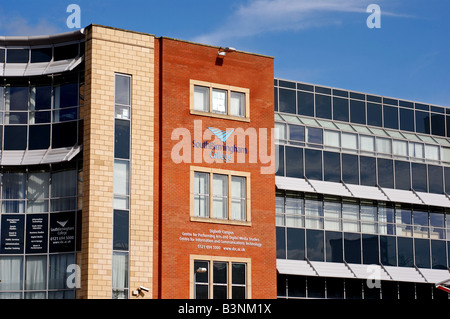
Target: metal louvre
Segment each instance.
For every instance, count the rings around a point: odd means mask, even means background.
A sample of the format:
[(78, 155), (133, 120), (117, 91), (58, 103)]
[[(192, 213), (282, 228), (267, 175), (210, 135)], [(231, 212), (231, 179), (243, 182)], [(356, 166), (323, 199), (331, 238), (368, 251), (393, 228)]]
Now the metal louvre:
[(295, 191), (308, 192), (315, 192), (313, 188), (310, 185), (305, 179), (296, 178), (284, 177), (276, 176), (275, 179), (275, 183), (277, 188), (279, 189)]
[(380, 265), (375, 265), (355, 264), (347, 264), (348, 266), (352, 271), (356, 278), (363, 279), (374, 279), (387, 280), (391, 280), (391, 278), (386, 272)]
[(429, 193), (420, 192), (416, 192), (416, 194), (426, 205), (435, 206), (445, 207), (450, 208), (450, 201), (445, 195)]
[(69, 161), (81, 151), (81, 146), (74, 146), (74, 147), (40, 150), (14, 151), (4, 151), (0, 154), (1, 158), (0, 165), (26, 165), (47, 164), (61, 162), (65, 161)]
[(419, 271), (423, 276), (428, 283), (434, 283), (434, 284), (442, 282), (450, 279), (450, 273), (448, 270), (440, 269), (427, 269), (419, 268)]
[(319, 276), (326, 277), (348, 278), (352, 278), (356, 277), (354, 275), (348, 267), (344, 263), (324, 262), (313, 262), (311, 261), (310, 263), (315, 270), (319, 275)]
[(385, 268), (388, 273), (392, 279), (392, 280), (397, 281), (408, 282), (425, 283), (426, 281), (424, 277), (415, 269), (417, 268), (409, 267), (401, 267), (385, 266)]
[(389, 199), (390, 201), (403, 203), (418, 204), (424, 204), (420, 198), (414, 193), (410, 191), (395, 189), (381, 188), (382, 190), (386, 195)]
[(362, 185), (346, 184), (347, 187), (350, 191), (354, 197), (365, 199), (376, 200), (388, 201), (389, 200), (378, 187), (364, 186)]
[(283, 274), (293, 275), (308, 276), (317, 276), (317, 274), (314, 270), (308, 263), (307, 261), (303, 260), (293, 260), (281, 259), (277, 259), (277, 267), (278, 273)]
[(309, 180), (309, 182), (315, 190), (316, 192), (324, 194), (341, 196), (346, 197), (352, 197), (352, 194), (347, 190), (343, 184), (339, 183), (322, 181), (314, 180)]

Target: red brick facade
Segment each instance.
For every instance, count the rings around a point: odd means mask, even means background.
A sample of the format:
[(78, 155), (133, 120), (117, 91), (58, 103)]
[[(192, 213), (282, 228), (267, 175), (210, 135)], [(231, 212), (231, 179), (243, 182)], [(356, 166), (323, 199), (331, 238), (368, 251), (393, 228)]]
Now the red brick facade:
[[(190, 282), (193, 276), (190, 266), (190, 256), (195, 255), (251, 259), (251, 269), (248, 274), (251, 285), (251, 298), (276, 298), (276, 261), (275, 216), (274, 174), (261, 173), (261, 167), (269, 164), (263, 164), (258, 156), (256, 162), (250, 160), (250, 154), (247, 154), (244, 162), (233, 162), (217, 161), (217, 163), (194, 163), (194, 149), (192, 143), (194, 136), (194, 121), (200, 121), (202, 134), (211, 126), (222, 130), (236, 128), (248, 129), (253, 127), (258, 134), (258, 144), (261, 142), (259, 128), (267, 128), (267, 151), (270, 156), (271, 130), (274, 122), (273, 101), (273, 58), (240, 52), (230, 52), (223, 58), (218, 58), (218, 48), (165, 38), (155, 39), (155, 189), (155, 233), (154, 298), (190, 298)], [(224, 223), (195, 221), (190, 217), (191, 193), (191, 166), (243, 172), (250, 173), (251, 221), (245, 225)], [(191, 80), (209, 82), (236, 87), (249, 89), (249, 121), (244, 121), (193, 114), (190, 110)], [(195, 235), (210, 235), (214, 232), (228, 234), (258, 243), (241, 246), (221, 244), (219, 249), (209, 249), (211, 245), (195, 241)], [(189, 144), (192, 161), (176, 163), (173, 159), (172, 152), (175, 145), (181, 141), (173, 133), (176, 128), (186, 129), (190, 134)], [(247, 140), (245, 145), (249, 150), (251, 141)], [(234, 250), (224, 251), (225, 245), (228, 249), (239, 248)]]

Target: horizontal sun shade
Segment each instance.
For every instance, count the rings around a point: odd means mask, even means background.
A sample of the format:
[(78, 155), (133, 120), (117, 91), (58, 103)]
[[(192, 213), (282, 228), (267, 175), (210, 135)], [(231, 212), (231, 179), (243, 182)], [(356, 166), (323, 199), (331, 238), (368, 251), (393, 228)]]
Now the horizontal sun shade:
[(419, 204), (424, 204), (420, 198), (415, 195), (412, 191), (401, 190), (395, 189), (382, 188), (383, 192), (386, 194), (390, 201), (398, 202), (403, 203)]
[(295, 178), (285, 177), (276, 176), (275, 179), (276, 187), (279, 189), (296, 191), (305, 192), (315, 192), (314, 190), (306, 180), (302, 179)]
[(380, 265), (375, 265), (355, 264), (348, 264), (348, 266), (351, 270), (355, 276), (356, 278), (363, 279), (374, 279), (378, 278), (381, 280), (391, 280), (391, 278), (386, 272)]
[(76, 146), (72, 147), (42, 150), (12, 151), (3, 151), (1, 154), (1, 165), (28, 165), (45, 164), (56, 163), (60, 162), (69, 161), (79, 153), (81, 149), (81, 146)]
[(346, 184), (347, 187), (353, 195), (354, 197), (373, 200), (380, 200), (385, 201), (389, 200), (382, 192), (379, 188), (375, 187), (367, 186), (360, 185)]
[(431, 206), (437, 206), (450, 208), (450, 201), (447, 197), (446, 195), (436, 194), (430, 193), (416, 192), (417, 196), (419, 196), (424, 203)]
[(277, 269), (280, 274), (285, 274), (305, 276), (317, 276), (317, 274), (307, 261), (301, 260), (291, 260), (277, 259)]
[(343, 184), (330, 182), (313, 180), (309, 180), (310, 183), (316, 191), (318, 193), (340, 196), (348, 197), (352, 197), (352, 194), (347, 190)]
[(5, 76), (30, 76), (50, 74), (73, 70), (77, 66), (82, 62), (84, 57), (75, 58), (66, 60), (48, 62), (32, 63), (0, 63), (0, 75)]
[(425, 279), (415, 268), (411, 267), (401, 267), (385, 266), (385, 268), (388, 273), (392, 279), (392, 280), (396, 281), (409, 282), (415, 282), (417, 283), (426, 282)]
[(427, 282), (436, 284), (442, 282), (446, 280), (450, 280), (450, 273), (448, 270), (440, 269), (427, 269), (419, 268), (420, 273), (424, 276)]
[(346, 264), (342, 263), (324, 262), (312, 262), (313, 261), (310, 262), (312, 266), (319, 275), (320, 276), (327, 277), (348, 278), (352, 278), (356, 277), (354, 275), (346, 265)]

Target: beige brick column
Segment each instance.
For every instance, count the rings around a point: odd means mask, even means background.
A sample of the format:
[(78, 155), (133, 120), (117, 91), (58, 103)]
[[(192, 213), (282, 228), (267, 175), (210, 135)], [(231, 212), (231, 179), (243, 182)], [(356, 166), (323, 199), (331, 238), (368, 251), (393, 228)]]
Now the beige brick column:
[[(130, 207), (129, 278), (130, 298), (137, 298), (130, 295), (132, 291), (141, 285), (152, 288), (153, 232), (153, 170), (154, 98), (154, 36), (145, 34), (95, 25), (86, 28), (85, 79), (85, 99), (84, 108), (81, 113), (84, 119), (83, 172), (82, 250), (79, 258), (81, 266), (81, 287), (76, 298), (111, 298), (112, 262), (113, 198), (114, 128), (114, 73), (124, 73), (132, 76), (131, 146)], [(148, 299), (153, 295), (151, 290), (143, 296)]]

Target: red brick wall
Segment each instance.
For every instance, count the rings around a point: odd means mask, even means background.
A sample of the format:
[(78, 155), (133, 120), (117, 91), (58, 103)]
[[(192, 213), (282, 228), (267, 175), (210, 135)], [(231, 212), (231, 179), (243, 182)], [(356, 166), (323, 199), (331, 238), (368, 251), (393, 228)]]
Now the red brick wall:
[[(251, 268), (252, 298), (276, 298), (276, 262), (274, 174), (261, 174), (261, 163), (248, 163), (248, 154), (245, 163), (175, 163), (171, 157), (172, 147), (180, 141), (170, 139), (175, 128), (187, 128), (194, 138), (194, 120), (202, 120), (202, 133), (210, 126), (221, 129), (241, 127), (245, 130), (250, 127), (271, 129), (274, 125), (273, 98), (273, 58), (239, 52), (228, 53), (221, 64), (216, 62), (218, 48), (165, 38), (161, 38), (155, 45), (156, 62), (155, 75), (161, 80), (155, 87), (156, 115), (160, 119), (155, 121), (155, 155), (160, 158), (155, 159), (155, 175), (159, 175), (160, 184), (155, 186), (155, 214), (155, 224), (158, 228), (155, 232), (156, 249), (154, 269), (156, 298), (189, 298), (190, 263), (189, 256), (193, 254), (215, 256), (221, 256), (251, 259)], [(190, 221), (190, 165), (246, 172), (251, 172), (251, 226), (206, 223)], [(250, 122), (244, 122), (190, 114), (190, 79), (246, 88), (250, 89)], [(209, 233), (209, 229), (231, 231), (240, 236), (255, 237), (260, 239), (261, 247), (245, 246), (245, 252), (235, 251), (230, 252), (210, 250), (198, 248), (198, 243), (179, 241), (183, 232), (198, 233)]]

